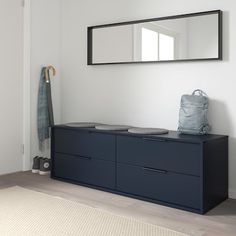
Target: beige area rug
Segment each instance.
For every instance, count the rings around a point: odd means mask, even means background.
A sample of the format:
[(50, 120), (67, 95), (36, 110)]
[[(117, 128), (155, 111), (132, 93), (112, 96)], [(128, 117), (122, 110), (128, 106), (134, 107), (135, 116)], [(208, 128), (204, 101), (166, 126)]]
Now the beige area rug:
[(130, 218), (115, 215), (111, 213), (74, 202), (19, 187), (18, 186), (0, 190), (0, 236), (32, 236), (36, 235), (51, 236), (103, 236), (184, 236), (185, 234), (180, 233), (164, 228), (149, 224)]

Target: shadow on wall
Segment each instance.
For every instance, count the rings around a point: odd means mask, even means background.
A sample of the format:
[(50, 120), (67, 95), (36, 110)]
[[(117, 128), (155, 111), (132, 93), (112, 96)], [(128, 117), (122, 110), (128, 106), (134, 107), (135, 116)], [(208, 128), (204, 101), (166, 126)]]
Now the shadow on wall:
[(230, 118), (229, 112), (227, 106), (227, 104), (223, 102), (218, 100), (210, 99), (209, 106), (208, 117), (209, 123), (212, 127), (211, 133), (213, 133), (218, 134), (216, 133), (222, 134), (229, 135), (231, 130), (232, 130), (232, 121)]

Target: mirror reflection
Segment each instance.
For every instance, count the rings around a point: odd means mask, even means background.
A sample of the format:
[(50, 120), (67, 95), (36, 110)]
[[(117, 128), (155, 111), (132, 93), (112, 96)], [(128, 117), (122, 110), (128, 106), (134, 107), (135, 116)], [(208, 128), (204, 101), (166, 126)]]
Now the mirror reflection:
[(193, 16), (189, 17), (161, 20), (146, 22), (142, 23), (118, 25), (94, 28), (92, 34), (92, 63), (108, 63), (131, 62), (164, 61), (182, 60), (219, 58), (219, 30), (218, 13), (213, 13), (215, 14)]

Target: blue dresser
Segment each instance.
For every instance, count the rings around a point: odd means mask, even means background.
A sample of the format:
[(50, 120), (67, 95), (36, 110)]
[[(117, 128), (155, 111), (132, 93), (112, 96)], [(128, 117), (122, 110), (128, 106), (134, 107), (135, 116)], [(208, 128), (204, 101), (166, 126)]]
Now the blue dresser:
[(144, 200), (197, 213), (203, 214), (228, 198), (228, 137), (221, 135), (208, 135), (202, 136), (182, 135), (175, 131), (171, 131), (167, 134), (163, 135), (138, 135), (125, 132), (102, 131), (91, 128), (74, 128), (61, 125), (52, 127), (51, 151), (52, 161), (52, 168), (51, 177), (57, 179), (94, 188)]

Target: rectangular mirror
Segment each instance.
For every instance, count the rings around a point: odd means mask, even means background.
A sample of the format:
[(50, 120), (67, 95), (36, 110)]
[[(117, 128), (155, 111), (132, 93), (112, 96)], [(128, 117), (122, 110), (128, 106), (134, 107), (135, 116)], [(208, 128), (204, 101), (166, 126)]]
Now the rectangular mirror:
[(200, 60), (222, 60), (222, 10), (194, 13), (182, 15), (143, 20), (88, 27), (88, 65), (111, 64), (140, 63), (155, 62), (193, 61)]

